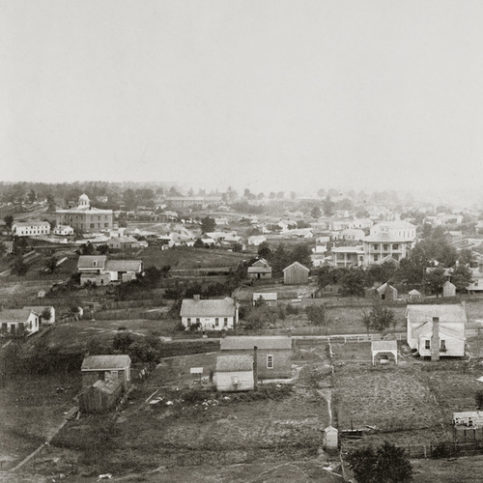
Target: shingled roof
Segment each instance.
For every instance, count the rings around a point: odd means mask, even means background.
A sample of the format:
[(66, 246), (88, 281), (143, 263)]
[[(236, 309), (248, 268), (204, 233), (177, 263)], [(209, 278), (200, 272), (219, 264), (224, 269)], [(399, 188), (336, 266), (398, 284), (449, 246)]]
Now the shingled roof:
[(106, 264), (106, 270), (114, 272), (142, 272), (142, 260), (108, 260)]
[(222, 299), (207, 299), (203, 300), (189, 299), (183, 299), (180, 314), (181, 317), (233, 317), (235, 314), (235, 307), (236, 309), (235, 301), (229, 297)]
[(265, 349), (269, 350), (274, 349), (292, 349), (292, 341), (290, 337), (284, 336), (230, 336), (221, 339), (220, 344), (220, 350), (245, 350), (252, 349), (256, 346), (259, 349)]
[(249, 355), (241, 354), (239, 355), (221, 355), (217, 357), (216, 362), (216, 372), (226, 372), (249, 371), (253, 371), (253, 357)]
[(81, 371), (91, 371), (114, 370), (120, 370), (128, 368), (131, 364), (131, 358), (127, 355), (95, 355), (91, 356), (86, 356), (83, 361), (81, 368)]
[(106, 264), (107, 256), (103, 255), (81, 255), (78, 260), (77, 269), (104, 269)]

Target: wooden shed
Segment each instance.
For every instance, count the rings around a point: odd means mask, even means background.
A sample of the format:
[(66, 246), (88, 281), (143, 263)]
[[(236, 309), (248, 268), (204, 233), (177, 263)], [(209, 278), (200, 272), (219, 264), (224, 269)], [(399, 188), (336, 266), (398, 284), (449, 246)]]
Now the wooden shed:
[(284, 280), (284, 284), (289, 285), (305, 284), (308, 283), (308, 278), (310, 271), (310, 269), (300, 263), (296, 261), (283, 269)]
[(130, 370), (131, 368), (131, 358), (127, 355), (95, 355), (85, 357), (81, 366), (82, 382), (82, 386), (85, 388), (92, 386), (98, 380), (107, 381), (120, 379), (123, 389), (127, 390), (130, 384), (131, 378)]
[(450, 281), (446, 281), (443, 285), (443, 297), (455, 297), (456, 295), (456, 286), (452, 283)]
[(393, 301), (397, 300), (398, 296), (398, 292), (397, 289), (386, 282), (378, 288), (377, 288), (376, 292), (379, 299), (386, 301)]
[(80, 407), (81, 411), (87, 413), (101, 413), (106, 412), (113, 408), (122, 395), (123, 390), (122, 381), (118, 379), (108, 381), (98, 380), (90, 386), (85, 388), (82, 392), (79, 399)]
[(253, 390), (255, 385), (254, 370), (254, 357), (248, 354), (230, 354), (217, 356), (216, 367), (213, 379), (216, 386), (217, 391), (242, 391)]

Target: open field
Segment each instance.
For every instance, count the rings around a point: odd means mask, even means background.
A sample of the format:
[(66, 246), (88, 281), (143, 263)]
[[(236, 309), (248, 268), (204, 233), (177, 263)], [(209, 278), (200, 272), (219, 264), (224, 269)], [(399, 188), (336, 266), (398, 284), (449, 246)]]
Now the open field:
[(474, 397), (476, 391), (483, 388), (483, 383), (477, 381), (483, 371), (476, 363), (471, 364), (466, 361), (445, 359), (435, 363), (418, 359), (405, 352), (399, 353), (399, 366), (382, 367), (371, 367), (370, 343), (349, 343), (347, 344), (332, 344), (332, 351), (334, 355), (335, 373), (334, 404), (339, 430), (365, 429), (369, 426), (377, 428), (377, 432), (368, 432), (359, 440), (351, 440), (343, 439), (343, 445), (349, 446), (365, 443), (379, 444), (386, 440), (391, 441), (399, 445), (426, 445), (452, 440), (452, 412), (457, 411), (471, 410), (475, 408)]
[[(224, 397), (208, 391), (202, 400), (185, 401), (183, 388), (191, 383), (189, 367), (205, 367), (205, 374), (214, 366), (216, 353), (166, 358), (133, 392), (125, 408), (119, 412), (113, 425), (106, 425), (106, 416), (83, 417), (78, 421), (71, 421), (54, 440), (52, 446), (40, 454), (35, 469), (42, 474), (51, 474), (60, 470), (53, 460), (60, 457), (62, 470), (67, 473), (67, 481), (75, 481), (79, 477), (88, 478), (108, 471), (115, 477), (132, 474), (150, 481), (198, 481), (201, 474), (209, 481), (222, 475), (240, 475), (239, 481), (265, 481), (291, 475), (291, 481), (306, 481), (307, 474), (315, 476), (314, 481), (336, 481), (322, 467), (327, 459), (317, 460), (317, 451), (322, 441), (322, 431), (328, 424), (327, 403), (307, 386), (307, 379), (303, 376), (296, 382), (293, 391), (277, 393), (284, 388), (261, 389), (259, 393), (229, 394)], [(303, 358), (303, 353), (315, 352), (308, 348), (298, 352), (296, 365), (305, 364), (301, 371), (326, 362), (326, 351), (323, 345), (317, 348), (319, 355)], [(153, 405), (145, 402), (154, 392)], [(265, 472), (266, 478), (256, 479), (260, 471)], [(173, 480), (173, 475), (183, 475), (182, 480)]]
[(52, 435), (64, 418), (64, 413), (75, 405), (73, 399), (80, 389), (80, 373), (41, 375), (10, 376), (5, 387), (0, 389), (0, 431), (2, 435), (0, 439), (0, 461), (4, 461), (4, 469), (19, 461), (41, 444), (48, 436)]
[(161, 250), (158, 248), (150, 247), (145, 249), (141, 252), (140, 257), (143, 261), (146, 268), (153, 265), (159, 268), (166, 265), (170, 265), (174, 269), (192, 269), (208, 267), (231, 267), (236, 268), (241, 261), (251, 257), (247, 254), (231, 252), (226, 250), (212, 249), (181, 248), (177, 248), (166, 250)]

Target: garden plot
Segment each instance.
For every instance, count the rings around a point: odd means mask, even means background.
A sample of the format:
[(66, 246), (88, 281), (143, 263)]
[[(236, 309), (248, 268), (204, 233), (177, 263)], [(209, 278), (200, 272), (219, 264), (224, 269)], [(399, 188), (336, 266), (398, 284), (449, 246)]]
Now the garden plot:
[(335, 393), (337, 417), (340, 429), (363, 428), (367, 425), (376, 427), (381, 430), (390, 431), (426, 428), (444, 423), (445, 419), (435, 395), (425, 381), (418, 377), (416, 369), (405, 370), (398, 368), (391, 370), (383, 370), (343, 368), (336, 371), (336, 389)]

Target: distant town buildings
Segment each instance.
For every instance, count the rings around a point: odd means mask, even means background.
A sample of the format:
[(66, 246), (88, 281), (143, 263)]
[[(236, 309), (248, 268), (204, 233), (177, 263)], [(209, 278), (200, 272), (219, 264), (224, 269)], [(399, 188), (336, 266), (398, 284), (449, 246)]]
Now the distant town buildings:
[(91, 207), (89, 198), (86, 194), (82, 194), (79, 198), (79, 202), (77, 207), (68, 209), (56, 209), (56, 225), (68, 225), (83, 232), (106, 231), (113, 229), (113, 211), (110, 209), (100, 209)]
[(226, 330), (233, 329), (238, 322), (238, 304), (230, 297), (226, 297), (222, 299), (201, 299), (199, 295), (195, 295), (193, 299), (183, 299), (180, 312), (181, 322), (183, 326), (188, 329), (194, 325), (196, 329), (203, 330)]
[(46, 236), (50, 234), (51, 228), (50, 223), (46, 221), (36, 221), (18, 222), (18, 221), (12, 224), (12, 234), (19, 237), (27, 237)]
[(363, 240), (364, 258), (364, 265), (379, 264), (392, 259), (397, 262), (402, 259), (408, 256), (410, 249), (413, 248), (416, 241), (416, 227), (410, 223), (403, 221), (392, 221), (379, 223), (371, 227), (369, 235)]

